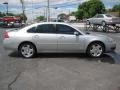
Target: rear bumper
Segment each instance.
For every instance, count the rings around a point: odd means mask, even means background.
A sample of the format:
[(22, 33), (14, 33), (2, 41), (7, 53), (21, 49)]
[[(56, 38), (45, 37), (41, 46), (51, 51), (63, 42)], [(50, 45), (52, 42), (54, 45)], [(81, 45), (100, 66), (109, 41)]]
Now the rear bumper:
[(113, 21), (111, 22), (107, 22), (105, 23), (109, 25), (120, 24), (120, 21)]
[(18, 51), (17, 50), (17, 45), (9, 40), (10, 39), (6, 39), (3, 41), (3, 45), (6, 50)]

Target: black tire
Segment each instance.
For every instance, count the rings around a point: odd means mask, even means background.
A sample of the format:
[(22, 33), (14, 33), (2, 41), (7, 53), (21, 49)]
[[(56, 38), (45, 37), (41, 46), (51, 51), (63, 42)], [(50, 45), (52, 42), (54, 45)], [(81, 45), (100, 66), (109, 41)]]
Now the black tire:
[(90, 21), (88, 19), (86, 22), (86, 25), (90, 25)]
[(96, 26), (94, 23), (93, 28), (93, 30), (96, 31), (98, 30), (97, 24)]
[[(104, 54), (105, 48), (103, 43), (99, 42), (94, 42), (90, 44), (87, 49), (87, 54), (91, 57), (96, 58), (100, 57)], [(100, 49), (99, 53), (97, 50), (92, 53), (92, 51), (93, 45), (98, 46), (100, 46), (99, 51)], [(98, 53), (95, 55), (94, 52)]]
[[(18, 51), (20, 55), (24, 58), (33, 58), (36, 54), (37, 52), (35, 47), (32, 43), (26, 42), (28, 43), (22, 43), (19, 47)], [(27, 50), (24, 49), (25, 47), (26, 49)], [(23, 53), (27, 52), (26, 53), (26, 54)], [(29, 47), (28, 48), (28, 46), (29, 46)], [(28, 54), (29, 54), (29, 55), (28, 56)]]
[(104, 21), (102, 21), (101, 25), (104, 26), (106, 26), (106, 22)]

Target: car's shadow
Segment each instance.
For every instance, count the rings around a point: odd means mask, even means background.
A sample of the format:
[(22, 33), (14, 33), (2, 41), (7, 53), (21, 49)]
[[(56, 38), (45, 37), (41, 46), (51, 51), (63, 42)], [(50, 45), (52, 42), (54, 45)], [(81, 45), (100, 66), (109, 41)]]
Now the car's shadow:
[[(46, 59), (51, 58), (71, 58), (69, 59), (75, 58), (79, 60), (93, 61), (94, 61), (97, 62), (95, 61), (107, 63), (114, 64), (115, 62), (111, 57), (105, 54), (106, 55), (104, 55), (100, 58), (94, 58), (90, 57), (85, 54), (75, 53), (39, 53), (41, 54), (37, 54), (37, 56), (32, 59), (35, 60), (33, 59), (44, 58), (48, 58)], [(15, 58), (22, 58), (17, 52), (13, 52), (9, 54), (10, 57)]]

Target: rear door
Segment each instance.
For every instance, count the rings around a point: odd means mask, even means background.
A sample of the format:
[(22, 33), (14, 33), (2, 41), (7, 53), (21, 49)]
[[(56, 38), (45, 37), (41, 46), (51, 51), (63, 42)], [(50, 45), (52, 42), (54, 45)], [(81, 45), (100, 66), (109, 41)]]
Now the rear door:
[(53, 24), (41, 24), (43, 25), (38, 25), (36, 29), (36, 33), (34, 35), (34, 39), (35, 39), (38, 46), (37, 46), (39, 51), (53, 51), (57, 50), (57, 43), (56, 32), (55, 28)]
[(104, 21), (104, 16), (101, 14), (100, 13), (97, 17), (97, 19), (96, 23), (98, 24), (102, 24), (102, 21)]
[(96, 15), (92, 18), (91, 19), (90, 21), (92, 24), (96, 24), (97, 22), (96, 23), (98, 14)]

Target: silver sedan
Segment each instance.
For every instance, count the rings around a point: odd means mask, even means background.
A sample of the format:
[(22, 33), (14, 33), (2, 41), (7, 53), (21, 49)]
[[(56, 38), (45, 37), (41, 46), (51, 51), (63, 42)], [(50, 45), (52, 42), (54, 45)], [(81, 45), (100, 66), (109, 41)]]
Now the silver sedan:
[(46, 22), (42, 23), (39, 23), (28, 26), (21, 29), (17, 30), (8, 31), (4, 32), (4, 38), (3, 43), (5, 48), (8, 49), (16, 51), (18, 51), (22, 57), (26, 58), (30, 58), (35, 56), (38, 53), (49, 53), (53, 52), (60, 53), (85, 53), (92, 57), (99, 57), (103, 55), (104, 53), (114, 51), (116, 47), (116, 45), (115, 41), (111, 38), (107, 37), (108, 36), (98, 35), (86, 34), (74, 27), (68, 24), (55, 22)]
[(106, 25), (111, 25), (120, 24), (120, 18), (118, 17), (113, 16), (108, 14), (98, 14), (93, 17), (94, 18), (87, 19), (87, 24), (93, 24), (105, 26)]

